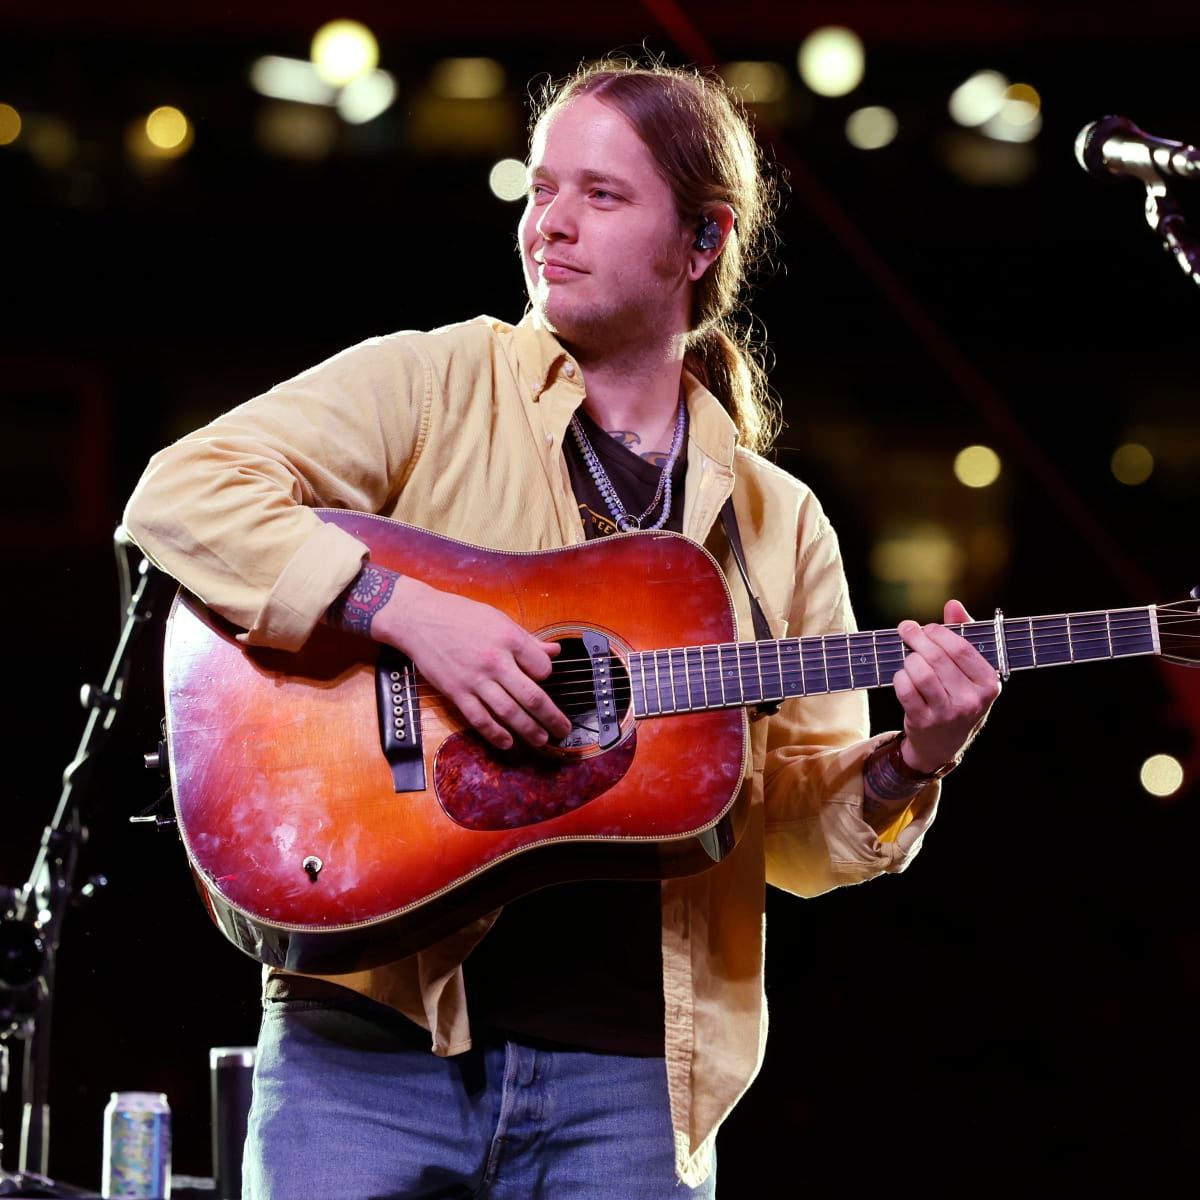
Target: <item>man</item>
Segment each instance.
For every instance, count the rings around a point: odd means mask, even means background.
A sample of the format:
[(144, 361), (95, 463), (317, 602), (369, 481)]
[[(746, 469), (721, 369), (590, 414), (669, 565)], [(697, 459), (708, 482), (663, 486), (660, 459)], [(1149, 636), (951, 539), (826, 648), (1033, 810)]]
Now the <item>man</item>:
[[(532, 310), (516, 328), (486, 318), (441, 330), (371, 339), (240, 407), (154, 457), (124, 517), (145, 553), (245, 631), (249, 644), (298, 649), (321, 619), (401, 649), (478, 734), (499, 749), (565, 738), (572, 726), (542, 686), (559, 649), (488, 606), (363, 559), (365, 546), (308, 511), (314, 505), (373, 511), (497, 550), (547, 550), (619, 529), (670, 528), (707, 545), (725, 568), (743, 639), (754, 622), (720, 510), (730, 495), (751, 579), (776, 636), (836, 633), (854, 627), (835, 535), (810, 491), (753, 453), (770, 441), (760, 373), (728, 323), (750, 261), (761, 246), (771, 207), (757, 149), (737, 106), (717, 83), (691, 72), (600, 63), (565, 82), (541, 114), (530, 145), (530, 193), (518, 236)], [(911, 652), (894, 680), (905, 730), (868, 737), (863, 692), (797, 699), (751, 722), (747, 826), (731, 854), (705, 872), (659, 883), (570, 882), (520, 898), (430, 948), (390, 965), (330, 979), (268, 972), (246, 1164), (247, 1196), (655, 1197), (714, 1194), (713, 1149), (719, 1125), (756, 1074), (764, 1047), (762, 924), (766, 881), (807, 896), (907, 866), (934, 814), (940, 778), (959, 758), (1000, 690), (994, 669), (948, 629), (905, 622), (899, 630)], [(947, 622), (968, 620), (960, 604), (948, 603)]]

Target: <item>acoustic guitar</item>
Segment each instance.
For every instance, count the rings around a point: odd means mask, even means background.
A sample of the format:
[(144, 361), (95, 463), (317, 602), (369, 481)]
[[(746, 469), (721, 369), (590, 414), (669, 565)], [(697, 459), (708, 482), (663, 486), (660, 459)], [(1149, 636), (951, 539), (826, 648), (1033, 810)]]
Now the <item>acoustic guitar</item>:
[[(495, 606), (540, 638), (562, 643), (547, 690), (573, 724), (564, 741), (536, 751), (522, 745), (502, 753), (481, 740), (399, 652), (323, 625), (297, 653), (250, 648), (235, 640), (237, 630), (181, 589), (168, 618), (165, 646), (166, 740), (177, 823), (197, 888), (213, 921), (236, 946), (260, 962), (320, 974), (354, 970), (413, 953), (519, 894), (559, 881), (590, 878), (662, 879), (697, 872), (724, 858), (741, 835), (749, 738), (747, 709), (835, 691), (889, 686), (907, 651), (895, 630), (738, 642), (728, 582), (714, 559), (693, 541), (669, 532), (629, 533), (543, 553), (495, 552), (374, 515), (324, 508), (317, 513), (367, 544), (373, 562)], [(1196, 602), (952, 625), (1000, 672), (1146, 654), (1195, 664), (1200, 622)]]

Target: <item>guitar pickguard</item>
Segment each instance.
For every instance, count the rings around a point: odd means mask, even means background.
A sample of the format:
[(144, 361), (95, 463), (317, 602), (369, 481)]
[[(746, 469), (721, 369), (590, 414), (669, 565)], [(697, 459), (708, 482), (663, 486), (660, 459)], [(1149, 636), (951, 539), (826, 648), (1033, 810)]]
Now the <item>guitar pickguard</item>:
[[(631, 727), (627, 736), (607, 752), (584, 757), (548, 756), (520, 746), (502, 752), (490, 746), (475, 734), (464, 731), (447, 738), (436, 755), (434, 770), (434, 789), (444, 812), (457, 824), (475, 831), (499, 831), (537, 824), (571, 812), (608, 791), (624, 777), (632, 765), (636, 748), (636, 728)], [(599, 830), (597, 834), (620, 832)]]

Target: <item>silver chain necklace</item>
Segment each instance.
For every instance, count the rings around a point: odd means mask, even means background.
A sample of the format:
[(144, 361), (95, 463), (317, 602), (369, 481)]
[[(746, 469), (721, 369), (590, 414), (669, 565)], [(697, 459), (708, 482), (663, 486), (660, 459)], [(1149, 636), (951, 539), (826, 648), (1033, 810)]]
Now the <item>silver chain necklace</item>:
[(654, 497), (648, 507), (637, 517), (627, 511), (591, 444), (577, 414), (572, 414), (571, 427), (580, 450), (592, 478), (610, 510), (618, 530), (622, 532), (636, 531), (643, 528), (642, 523), (662, 500), (663, 508), (658, 520), (645, 528), (653, 530), (662, 528), (671, 513), (672, 491), (671, 476), (682, 446), (686, 420), (686, 404), (681, 390), (678, 406), (673, 438), (667, 460), (662, 470)]

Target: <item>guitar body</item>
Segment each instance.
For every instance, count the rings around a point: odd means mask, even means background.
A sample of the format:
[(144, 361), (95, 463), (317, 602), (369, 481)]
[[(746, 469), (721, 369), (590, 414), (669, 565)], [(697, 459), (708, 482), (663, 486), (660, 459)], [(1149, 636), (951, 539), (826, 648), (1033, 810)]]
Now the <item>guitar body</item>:
[[(167, 741), (178, 826), (201, 897), (216, 924), (239, 948), (264, 963), (327, 974), (353, 970), (410, 954), (518, 895), (555, 882), (586, 878), (667, 878), (711, 867), (737, 842), (744, 813), (738, 799), (747, 755), (746, 717), (741, 706), (675, 714), (666, 719), (634, 720), (629, 681), (617, 682), (608, 738), (582, 733), (550, 751), (496, 751), (468, 729), (452, 706), (422, 683), (391, 710), (378, 696), (388, 679), (411, 678), (381, 657), (378, 644), (321, 625), (297, 654), (247, 647), (236, 640), (236, 630), (182, 591), (168, 620), (165, 655)], [(620, 535), (561, 550), (520, 554), (489, 551), (379, 517), (322, 509), (320, 514), (369, 545), (373, 562), (496, 607), (539, 637), (592, 648), (564, 670), (558, 695), (575, 696), (574, 681), (622, 675), (630, 651), (731, 642), (736, 634), (726, 579), (706, 551), (679, 535), (655, 533)], [(382, 730), (393, 711), (403, 746), (389, 759)]]

